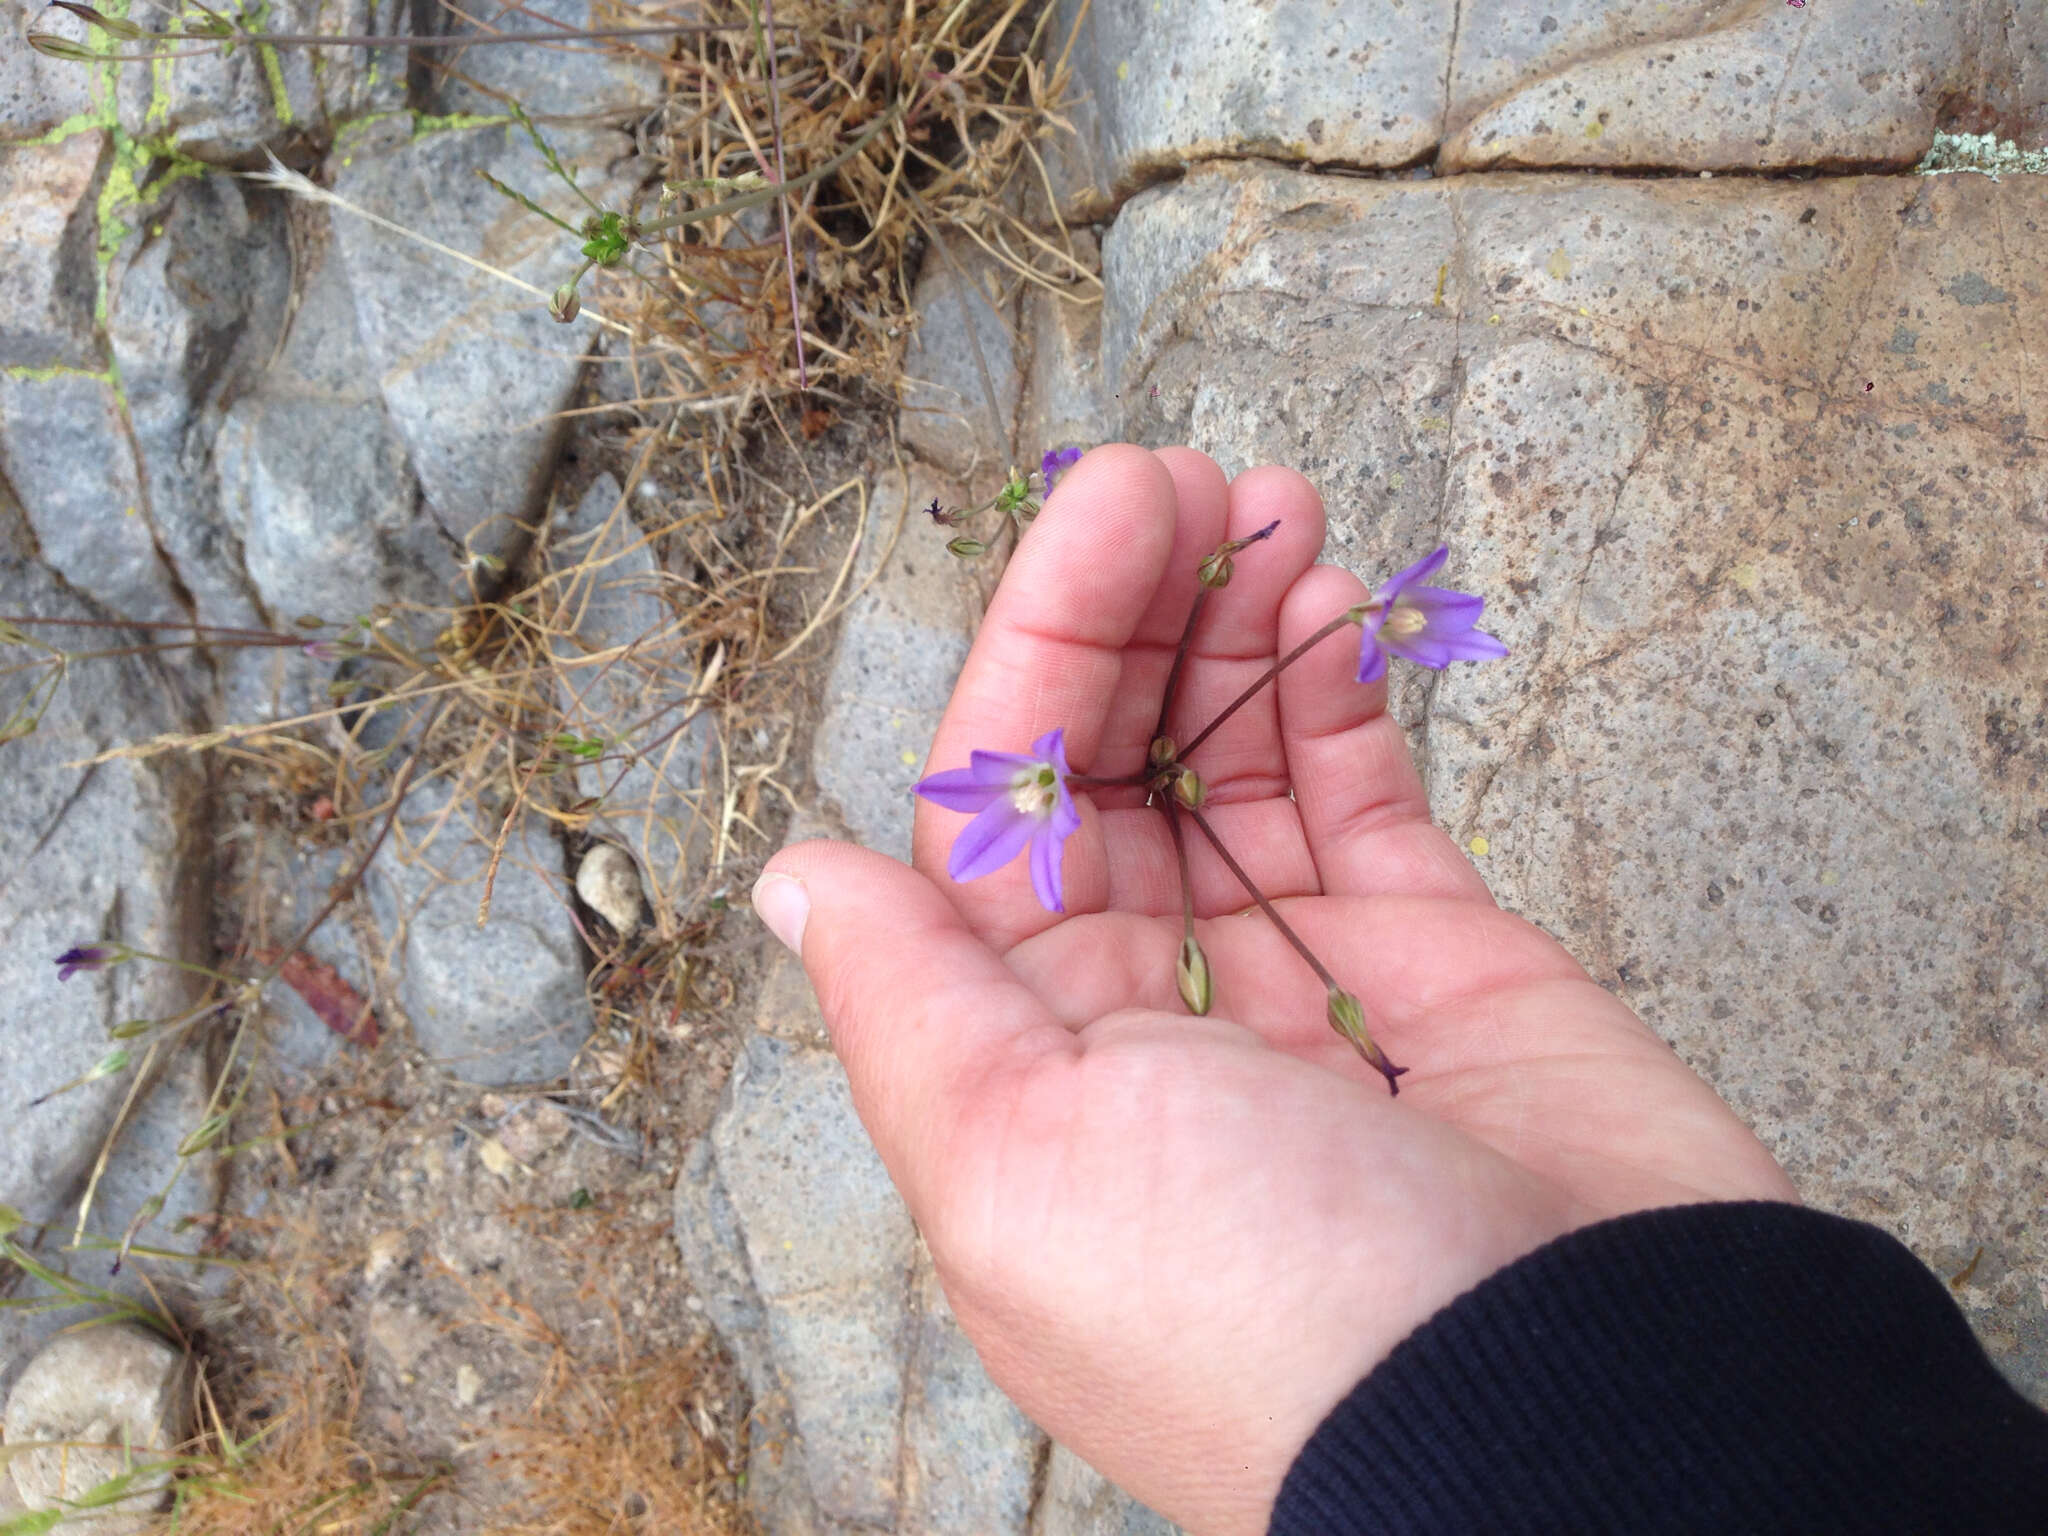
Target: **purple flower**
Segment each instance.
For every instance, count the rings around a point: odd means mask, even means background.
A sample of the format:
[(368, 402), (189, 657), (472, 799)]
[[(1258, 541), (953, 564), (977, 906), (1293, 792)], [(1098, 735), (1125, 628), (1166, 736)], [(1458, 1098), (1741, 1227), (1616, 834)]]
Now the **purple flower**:
[(77, 972), (98, 970), (103, 968), (115, 959), (115, 950), (106, 946), (79, 946), (68, 949), (55, 959), (60, 971), (58, 977), (60, 982), (67, 981)]
[(1476, 629), (1485, 601), (1477, 595), (1420, 585), (1446, 562), (1448, 550), (1442, 546), (1380, 587), (1372, 599), (1356, 611), (1364, 626), (1357, 680), (1365, 684), (1385, 676), (1387, 653), (1433, 669), (1442, 669), (1455, 660), (1489, 660), (1509, 655), (1508, 648), (1494, 637)]
[(1050, 912), (1063, 913), (1062, 860), (1064, 841), (1078, 829), (1081, 821), (1067, 786), (1068, 769), (1061, 727), (1038, 738), (1029, 754), (972, 751), (970, 767), (933, 774), (914, 786), (919, 795), (950, 810), (976, 813), (953, 843), (947, 871), (958, 883), (979, 878), (1003, 867), (1028, 846), (1033, 887), (1040, 903)]
[(1050, 495), (1057, 479), (1069, 468), (1078, 462), (1083, 455), (1084, 450), (1076, 445), (1048, 451), (1042, 456), (1041, 473), (1045, 494)]
[(338, 660), (340, 656), (340, 649), (333, 641), (319, 640), (304, 642), (300, 647), (303, 654), (319, 662), (330, 662)]

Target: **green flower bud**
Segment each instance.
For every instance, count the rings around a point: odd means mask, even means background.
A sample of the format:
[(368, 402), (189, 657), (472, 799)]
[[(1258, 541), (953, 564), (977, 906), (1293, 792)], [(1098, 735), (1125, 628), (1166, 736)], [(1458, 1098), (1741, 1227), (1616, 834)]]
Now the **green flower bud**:
[(1202, 779), (1191, 769), (1184, 768), (1173, 781), (1173, 791), (1177, 799), (1190, 809), (1197, 809), (1206, 801), (1206, 786)]
[(555, 291), (550, 300), (549, 311), (553, 319), (561, 323), (567, 323), (576, 319), (580, 311), (580, 298), (574, 284), (564, 284)]
[(1148, 750), (1148, 759), (1153, 768), (1161, 768), (1174, 761), (1178, 745), (1169, 737), (1162, 735), (1153, 739)]
[(80, 1082), (91, 1082), (125, 1070), (130, 1065), (131, 1053), (125, 1048), (116, 1048), (105, 1055), (86, 1073)]
[(987, 546), (983, 541), (967, 536), (961, 536), (949, 541), (946, 547), (949, 552), (957, 557), (965, 559), (979, 557), (987, 552)]
[(1179, 994), (1191, 1013), (1201, 1017), (1209, 1012), (1213, 1001), (1213, 981), (1206, 955), (1191, 934), (1181, 943), (1176, 970), (1176, 977)]
[(0, 1203), (0, 1238), (6, 1238), (26, 1224), (26, 1219), (17, 1209)]

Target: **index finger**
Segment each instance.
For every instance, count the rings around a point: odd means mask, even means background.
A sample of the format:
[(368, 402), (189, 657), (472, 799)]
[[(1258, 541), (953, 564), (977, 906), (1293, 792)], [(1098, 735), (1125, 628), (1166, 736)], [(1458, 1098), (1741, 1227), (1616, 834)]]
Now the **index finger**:
[[(1168, 661), (1180, 626), (1154, 602), (1176, 544), (1181, 511), (1176, 475), (1159, 456), (1129, 445), (1095, 449), (1069, 470), (1019, 545), (986, 615), (934, 740), (927, 771), (960, 768), (973, 750), (1019, 752), (1053, 728), (1064, 727), (1067, 762), (1079, 773), (1125, 772), (1139, 765), (1098, 762), (1107, 722), (1132, 659), (1125, 648), (1156, 637)], [(1020, 866), (975, 881), (954, 885), (945, 878), (946, 850), (962, 825), (960, 814), (920, 800), (913, 835), (914, 864), (948, 892), (973, 929), (1000, 947), (1049, 925), (1054, 916), (1040, 908)], [(1084, 831), (1070, 842), (1065, 863), (1069, 911), (1099, 907), (1106, 884), (1092, 808), (1084, 808)], [(1224, 485), (1216, 474), (1216, 520), (1220, 523)]]

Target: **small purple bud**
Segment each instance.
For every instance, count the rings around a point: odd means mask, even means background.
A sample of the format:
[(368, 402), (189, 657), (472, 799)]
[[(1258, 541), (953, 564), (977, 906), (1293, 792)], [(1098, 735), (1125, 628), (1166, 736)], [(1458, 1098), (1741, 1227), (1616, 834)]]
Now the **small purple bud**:
[(72, 975), (82, 971), (96, 971), (104, 968), (118, 958), (116, 950), (108, 946), (75, 946), (60, 954), (55, 961), (59, 968), (59, 982), (68, 981)]
[(942, 508), (940, 500), (936, 495), (927, 507), (923, 509), (926, 515), (936, 524), (943, 526), (949, 525), (951, 520)]
[(340, 656), (339, 648), (334, 642), (322, 640), (305, 642), (300, 646), (301, 652), (310, 658), (324, 663), (338, 660)]

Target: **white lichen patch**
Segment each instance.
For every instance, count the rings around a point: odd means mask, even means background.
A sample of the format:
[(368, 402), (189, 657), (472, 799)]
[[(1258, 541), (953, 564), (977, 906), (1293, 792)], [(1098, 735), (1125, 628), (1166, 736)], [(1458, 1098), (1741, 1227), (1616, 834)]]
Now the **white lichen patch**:
[(1926, 156), (1915, 169), (1917, 174), (1927, 175), (1972, 172), (1986, 175), (1995, 180), (2004, 174), (2048, 174), (2048, 147), (2024, 151), (2013, 141), (2000, 139), (1991, 134), (1953, 134), (1938, 131)]

